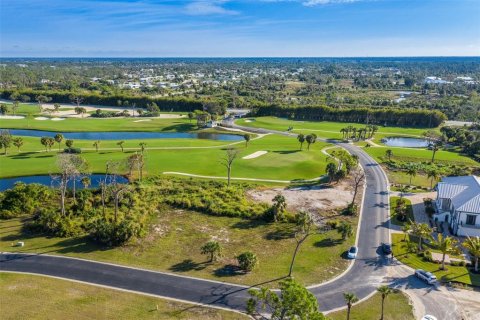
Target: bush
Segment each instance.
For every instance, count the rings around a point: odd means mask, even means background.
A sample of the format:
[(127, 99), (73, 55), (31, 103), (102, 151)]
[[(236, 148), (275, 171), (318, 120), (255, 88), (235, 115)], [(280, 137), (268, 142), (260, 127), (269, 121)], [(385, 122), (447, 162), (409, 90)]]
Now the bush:
[(33, 231), (40, 232), (44, 232), (55, 236), (62, 237), (70, 237), (80, 235), (83, 231), (81, 227), (81, 223), (76, 219), (67, 216), (63, 216), (58, 212), (53, 211), (49, 210), (39, 210), (35, 215), (33, 220), (27, 223), (26, 227)]
[(358, 206), (355, 204), (349, 204), (341, 213), (345, 215), (356, 216), (358, 212)]
[(450, 264), (452, 266), (465, 266), (467, 265), (465, 261), (463, 260), (459, 261), (451, 261)]
[(5, 219), (11, 218), (26, 214), (33, 214), (36, 209), (40, 207), (44, 207), (53, 199), (55, 194), (53, 190), (45, 186), (38, 184), (27, 184), (19, 182), (12, 188), (0, 193), (0, 218)]
[(65, 153), (74, 154), (81, 154), (82, 152), (80, 148), (75, 148), (71, 147), (73, 148), (65, 148), (63, 152)]
[(144, 228), (140, 222), (129, 216), (120, 221), (118, 224), (116, 224), (103, 218), (98, 219), (95, 221), (93, 223), (90, 230), (90, 234), (94, 240), (102, 244), (112, 246), (121, 245), (126, 243), (130, 240), (137, 237), (143, 236), (145, 232)]
[(240, 268), (241, 269), (246, 272), (250, 272), (251, 271), (255, 268), (258, 263), (257, 257), (254, 253), (247, 251), (237, 256), (237, 260)]
[(340, 222), (339, 220), (330, 220), (326, 222), (326, 224), (329, 228), (334, 229), (335, 229), (339, 226)]

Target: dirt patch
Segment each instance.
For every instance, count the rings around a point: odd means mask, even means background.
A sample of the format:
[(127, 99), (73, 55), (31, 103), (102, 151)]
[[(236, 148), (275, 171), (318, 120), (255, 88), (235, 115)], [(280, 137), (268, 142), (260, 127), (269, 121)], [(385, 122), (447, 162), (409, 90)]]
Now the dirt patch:
[(248, 191), (247, 194), (252, 200), (271, 204), (273, 199), (277, 194), (281, 194), (285, 197), (287, 204), (287, 209), (292, 212), (305, 211), (323, 216), (329, 211), (341, 208), (345, 208), (351, 201), (353, 196), (353, 192), (347, 182), (342, 182), (332, 187), (326, 185), (303, 187), (263, 189), (257, 189)]

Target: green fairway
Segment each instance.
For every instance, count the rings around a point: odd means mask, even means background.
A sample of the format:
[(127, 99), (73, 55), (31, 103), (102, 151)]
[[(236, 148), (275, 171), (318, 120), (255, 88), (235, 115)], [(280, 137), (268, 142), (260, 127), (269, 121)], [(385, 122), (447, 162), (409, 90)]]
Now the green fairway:
[[(171, 272), (198, 277), (251, 285), (257, 284), (287, 276), (291, 259), (296, 243), (293, 237), (294, 223), (267, 223), (260, 220), (244, 220), (240, 218), (211, 216), (184, 210), (174, 210), (167, 207), (161, 209), (156, 218), (152, 222), (149, 233), (143, 238), (131, 244), (115, 248), (106, 248), (89, 241), (86, 237), (62, 238), (27, 233), (22, 229), (23, 221), (18, 218), (2, 221), (3, 230), (0, 239), (0, 251), (16, 251), (65, 255)], [(335, 229), (323, 234), (315, 234), (309, 237), (301, 247), (296, 260), (293, 275), (305, 285), (320, 283), (340, 274), (348, 265), (348, 260), (342, 257), (354, 240), (355, 235), (344, 241)], [(258, 256), (259, 265), (253, 272), (246, 274), (231, 274), (232, 264), (236, 264), (235, 257), (248, 249)], [(223, 247), (223, 256), (219, 261), (210, 263), (207, 256), (201, 254), (200, 246), (212, 239), (216, 239)], [(11, 247), (18, 241), (25, 241), (25, 247), (21, 248)], [(349, 221), (356, 226), (357, 218), (344, 217)], [(265, 285), (275, 287), (276, 281)]]
[[(318, 142), (312, 145), (310, 152), (306, 150), (300, 151), (296, 139), (277, 135), (268, 135), (262, 138), (251, 140), (247, 148), (244, 142), (235, 143), (209, 140), (183, 139), (162, 139), (142, 140), (147, 143), (145, 172), (149, 175), (154, 175), (169, 171), (212, 176), (226, 176), (226, 170), (222, 163), (225, 153), (225, 147), (230, 146), (238, 148), (240, 152), (233, 165), (232, 172), (232, 177), (284, 180), (305, 179), (317, 178), (325, 173), (326, 160), (324, 154), (319, 150), (328, 144)], [(25, 138), (25, 143), (20, 154), (14, 148), (10, 148), (8, 156), (1, 156), (2, 165), (0, 169), (0, 177), (48, 174), (56, 171), (55, 161), (58, 150), (57, 146), (53, 147), (51, 152), (45, 152), (39, 138)], [(93, 141), (79, 141), (74, 142), (75, 147), (85, 148), (85, 152), (81, 154), (89, 163), (89, 171), (97, 173), (104, 172), (107, 161), (112, 160), (123, 160), (133, 152), (141, 150), (138, 145), (141, 140), (129, 140), (124, 143), (125, 152), (121, 152), (120, 147), (116, 145), (116, 141), (102, 141), (98, 154), (92, 145)], [(251, 159), (241, 159), (257, 151), (269, 151), (264, 155)]]
[(31, 129), (62, 132), (97, 131), (147, 131), (170, 132), (181, 132), (197, 130), (196, 122), (188, 120), (187, 118), (151, 118), (147, 120), (146, 118), (66, 118), (62, 121), (42, 120), (37, 120), (33, 117), (27, 117), (24, 119), (0, 119), (0, 128), (9, 129)]
[[(388, 295), (385, 301), (384, 312), (384, 319), (389, 320), (411, 320), (415, 319), (413, 312), (413, 307), (410, 305), (408, 297), (399, 291)], [(351, 310), (350, 320), (367, 320), (380, 319), (381, 311), (381, 294), (375, 294), (374, 296), (353, 306)], [(341, 320), (346, 319), (347, 310), (340, 311), (328, 314), (328, 318), (331, 320)]]
[(1, 318), (5, 320), (22, 319), (52, 319), (56, 320), (71, 319), (165, 319), (197, 319), (201, 320), (240, 319), (248, 319), (248, 317), (238, 313), (183, 303), (132, 293), (125, 292), (57, 279), (40, 276), (8, 273), (0, 273), (0, 307), (2, 314)]
[[(274, 117), (259, 117), (257, 118), (250, 118), (240, 119), (236, 121), (237, 125), (259, 128), (263, 128), (281, 131), (287, 131), (288, 127), (293, 127), (293, 132), (298, 133), (309, 133), (310, 131), (320, 137), (325, 138), (340, 139), (342, 138), (341, 129), (349, 126), (360, 128), (366, 125), (359, 123), (327, 122), (329, 121), (297, 121)], [(379, 137), (391, 135), (421, 136), (424, 131), (429, 130), (425, 128), (386, 127), (378, 126), (378, 131), (375, 136)]]
[[(440, 270), (440, 264), (432, 262), (426, 261), (415, 253), (407, 253), (406, 243), (403, 240), (405, 235), (401, 234), (392, 234), (392, 245), (394, 254), (397, 259), (403, 263), (415, 269), (422, 269), (433, 273), (437, 277), (439, 281), (446, 282), (452, 281), (476, 286), (480, 286), (480, 274), (473, 274), (467, 267), (461, 266), (453, 266), (447, 265), (447, 270)], [(416, 244), (417, 240), (413, 239), (413, 240)]]

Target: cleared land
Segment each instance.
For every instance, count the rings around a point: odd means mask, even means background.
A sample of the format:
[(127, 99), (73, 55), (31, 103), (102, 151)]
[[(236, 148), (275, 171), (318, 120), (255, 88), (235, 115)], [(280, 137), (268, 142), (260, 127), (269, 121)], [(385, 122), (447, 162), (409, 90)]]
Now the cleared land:
[[(15, 218), (2, 222), (2, 232), (0, 240), (0, 251), (13, 251), (65, 255), (135, 266), (236, 283), (252, 285), (270, 281), (287, 275), (290, 262), (296, 243), (293, 237), (294, 224), (286, 223), (268, 223), (258, 220), (244, 220), (239, 218), (217, 217), (189, 211), (166, 209), (161, 211), (151, 224), (149, 234), (135, 243), (116, 248), (107, 248), (96, 245), (85, 237), (67, 238), (58, 238), (40, 234), (29, 234), (22, 229), (23, 224), (22, 219)], [(295, 264), (294, 277), (306, 285), (320, 283), (341, 273), (348, 266), (348, 260), (344, 258), (345, 251), (354, 243), (355, 235), (343, 242), (341, 236), (334, 229), (326, 233), (312, 235), (301, 247)], [(249, 274), (232, 273), (232, 267), (236, 262), (235, 257), (248, 249), (258, 255), (259, 266)], [(207, 256), (201, 254), (200, 246), (213, 238), (223, 245), (223, 256), (219, 261), (210, 263)], [(11, 246), (18, 241), (25, 241), (25, 247), (21, 248)], [(339, 219), (348, 219), (356, 226), (357, 218), (335, 217)], [(275, 282), (268, 285), (275, 286)]]
[[(412, 307), (407, 296), (401, 292), (395, 292), (388, 296), (385, 301), (384, 318), (390, 320), (411, 320), (415, 319)], [(365, 320), (380, 319), (381, 311), (381, 294), (376, 294), (367, 300), (352, 306), (350, 318), (352, 320)], [(341, 320), (346, 319), (347, 310), (340, 311), (328, 314), (328, 318), (332, 320)]]
[(248, 317), (237, 313), (182, 303), (130, 293), (62, 280), (39, 276), (4, 273), (0, 273), (0, 307), (2, 314), (2, 319), (6, 320), (15, 319), (130, 319), (200, 319), (204, 320), (237, 319), (248, 319)]

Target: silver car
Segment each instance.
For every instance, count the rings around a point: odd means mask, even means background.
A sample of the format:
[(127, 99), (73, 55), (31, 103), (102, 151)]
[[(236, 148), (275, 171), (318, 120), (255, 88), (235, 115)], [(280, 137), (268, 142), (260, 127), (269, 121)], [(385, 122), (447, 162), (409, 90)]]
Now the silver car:
[(417, 269), (415, 272), (415, 276), (429, 284), (435, 284), (437, 280), (436, 276), (431, 273), (421, 269)]

